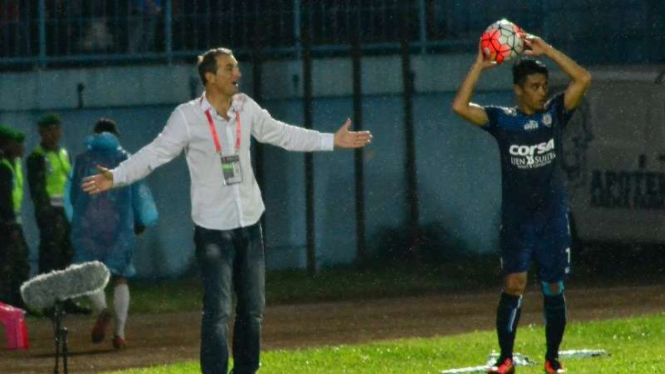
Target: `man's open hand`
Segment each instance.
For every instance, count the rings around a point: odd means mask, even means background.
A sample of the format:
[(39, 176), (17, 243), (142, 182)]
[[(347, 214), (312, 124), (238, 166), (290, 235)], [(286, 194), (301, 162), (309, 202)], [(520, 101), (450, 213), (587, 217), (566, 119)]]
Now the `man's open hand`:
[(335, 147), (344, 148), (360, 148), (366, 145), (372, 141), (372, 134), (368, 131), (348, 131), (351, 124), (351, 120), (347, 119), (340, 129), (335, 133), (334, 138), (334, 143)]
[(113, 175), (109, 169), (103, 167), (98, 165), (96, 167), (100, 174), (98, 174), (84, 178), (81, 186), (84, 192), (93, 195), (109, 190), (113, 187)]

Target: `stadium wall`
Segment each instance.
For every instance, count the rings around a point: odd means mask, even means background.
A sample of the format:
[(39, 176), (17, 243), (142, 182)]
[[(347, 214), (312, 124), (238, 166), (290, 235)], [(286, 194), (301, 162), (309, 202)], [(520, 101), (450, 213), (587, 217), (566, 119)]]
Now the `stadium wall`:
[[(416, 56), (412, 64), (415, 75), (414, 119), (416, 124), (416, 145), (421, 217), (421, 224), (436, 231), (442, 254), (462, 252), (488, 253), (497, 250), (500, 172), (496, 146), (490, 136), (454, 117), (450, 109), (453, 93), (473, 59), (474, 55)], [(176, 104), (201, 94), (197, 76), (192, 67), (177, 65), (103, 68), (6, 74), (0, 77), (0, 122), (15, 126), (27, 132), (26, 149), (30, 150), (39, 142), (34, 121), (46, 111), (57, 110), (64, 119), (64, 144), (73, 156), (83, 150), (83, 140), (89, 135), (96, 120), (105, 115), (119, 122), (123, 147), (134, 153), (158, 134)], [(400, 61), (395, 57), (376, 57), (363, 59), (364, 127), (374, 132), (375, 140), (365, 153), (367, 238), (369, 249), (377, 253), (386, 240), (407, 223), (404, 135)], [(136, 261), (140, 277), (173, 277), (192, 267), (193, 251), (188, 172), (183, 156), (155, 171), (148, 179), (160, 210), (160, 223), (140, 237)], [(267, 207), (266, 220), (267, 262), (270, 269), (305, 267), (304, 166), (303, 155), (266, 146), (264, 162), (267, 182), (262, 188)], [(324, 267), (351, 263), (355, 257), (355, 236), (353, 152), (315, 155), (316, 242), (320, 266)], [(346, 58), (314, 61), (314, 121), (316, 130), (333, 132), (348, 117), (352, 117), (351, 64)], [(303, 122), (303, 109), (299, 62), (268, 62), (264, 68), (264, 105), (275, 118), (298, 124)], [(484, 76), (476, 99), (483, 103), (510, 103), (510, 76), (508, 67), (501, 67)], [(23, 215), (33, 266), (36, 262), (38, 237), (27, 189)], [(244, 63), (243, 92), (251, 86), (251, 67)], [(79, 108), (77, 85), (83, 83), (83, 107)]]
[[(197, 72), (193, 64), (189, 65), (160, 65), (113, 67), (94, 67), (82, 69), (40, 70), (29, 72), (6, 72), (0, 75), (0, 111), (30, 111), (119, 107), (142, 107), (148, 105), (175, 105), (199, 95), (202, 89)], [(415, 92), (443, 92), (455, 90), (461, 77), (465, 74), (474, 56), (466, 54), (438, 54), (434, 55), (417, 55), (412, 58), (412, 68), (415, 74)], [(293, 60), (267, 61), (263, 67), (264, 75), (262, 89), (266, 100), (279, 99), (302, 98), (302, 62)], [(350, 96), (352, 92), (351, 60), (347, 58), (330, 58), (313, 60), (313, 93), (316, 98), (327, 97)], [(363, 91), (367, 95), (399, 94), (402, 88), (400, 56), (363, 57)], [(492, 71), (489, 78), (480, 82), (479, 90), (509, 89), (511, 79), (508, 75)], [(240, 61), (243, 74), (242, 90), (251, 94), (252, 80), (252, 64)]]

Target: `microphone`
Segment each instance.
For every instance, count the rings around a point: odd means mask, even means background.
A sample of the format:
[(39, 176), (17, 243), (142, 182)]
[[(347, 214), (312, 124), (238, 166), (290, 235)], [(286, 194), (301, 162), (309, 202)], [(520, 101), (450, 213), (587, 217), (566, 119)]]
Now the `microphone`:
[(110, 278), (110, 273), (107, 267), (102, 263), (98, 261), (93, 261), (80, 264), (72, 265), (63, 270), (57, 270), (44, 274), (39, 275), (24, 283), (20, 288), (21, 295), (26, 304), (32, 307), (40, 309), (52, 307), (56, 302), (87, 295), (94, 293), (105, 288)]

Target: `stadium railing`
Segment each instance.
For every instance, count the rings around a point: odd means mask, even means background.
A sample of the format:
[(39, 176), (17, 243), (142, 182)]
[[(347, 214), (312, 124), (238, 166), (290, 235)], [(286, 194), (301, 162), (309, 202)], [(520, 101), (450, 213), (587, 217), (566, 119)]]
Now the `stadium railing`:
[[(366, 54), (397, 52), (401, 38), (407, 37), (415, 53), (467, 49), (475, 43), (480, 31), (494, 20), (496, 12), (475, 12), (473, 7), (455, 0), (315, 0), (273, 0), (269, 2), (256, 0), (0, 0), (0, 66), (18, 69), (56, 66), (139, 63), (154, 61), (170, 62), (180, 59), (189, 59), (207, 49), (217, 46), (231, 46), (239, 55), (252, 53), (259, 47), (266, 56), (297, 56), (302, 50), (305, 30), (309, 30), (308, 35), (313, 53), (328, 54), (348, 53), (350, 43), (357, 38)], [(516, 6), (514, 1), (497, 0), (493, 8), (501, 8), (519, 18), (525, 28), (534, 29), (542, 12), (542, 1), (534, 1), (527, 5)], [(403, 27), (407, 16), (411, 21), (405, 33)]]

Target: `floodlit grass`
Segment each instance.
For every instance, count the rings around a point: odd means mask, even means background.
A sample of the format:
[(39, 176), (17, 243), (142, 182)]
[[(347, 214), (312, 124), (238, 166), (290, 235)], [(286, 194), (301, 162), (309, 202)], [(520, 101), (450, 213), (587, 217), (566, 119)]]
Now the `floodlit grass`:
[[(343, 267), (322, 269), (315, 277), (309, 277), (305, 270), (270, 271), (266, 278), (266, 297), (268, 305), (338, 301), (343, 300), (366, 300), (380, 298), (434, 294), (440, 294), (446, 292), (472, 292), (491, 289), (496, 291), (501, 282), (498, 270), (499, 262), (495, 255), (456, 258), (437, 265), (428, 265), (411, 263), (396, 263), (368, 268)], [(151, 281), (131, 281), (130, 286), (132, 294), (132, 313), (159, 313), (200, 310), (202, 299), (202, 288), (198, 275), (190, 275), (187, 279)], [(576, 284), (603, 286), (654, 283), (660, 283), (664, 274), (660, 266), (655, 270), (646, 267), (629, 268), (631, 276), (625, 275), (617, 276), (616, 271), (605, 273), (596, 266), (603, 265), (603, 261), (597, 261), (589, 265), (574, 265), (574, 275), (569, 283), (571, 289), (576, 288)], [(535, 283), (537, 277), (531, 277), (528, 282)], [(112, 287), (107, 287), (107, 293), (112, 292)], [(616, 263), (625, 262), (615, 259)], [(654, 260), (652, 264), (661, 263)]]
[[(484, 286), (500, 284), (493, 270), (498, 263), (493, 258), (480, 263), (475, 262), (473, 267), (458, 263), (435, 266), (406, 267), (390, 266), (369, 269), (341, 268), (322, 269), (316, 277), (309, 277), (304, 270), (277, 271), (269, 272), (266, 279), (266, 298), (269, 305), (347, 300), (363, 300), (388, 297), (410, 296), (439, 293), (445, 291), (464, 289), (470, 291)], [(131, 313), (158, 313), (200, 310), (203, 292), (201, 283), (196, 275), (186, 279), (154, 281), (131, 281), (130, 286), (132, 297)], [(107, 295), (111, 298), (112, 287), (107, 287)]]
[[(203, 290), (199, 278), (190, 278), (192, 279), (171, 280), (156, 282), (137, 281), (130, 283), (131, 301), (131, 313), (161, 313), (187, 311), (201, 310)], [(111, 298), (112, 287), (107, 287), (107, 296)]]
[[(481, 365), (485, 362), (489, 352), (496, 348), (494, 332), (490, 331), (448, 337), (424, 339), (408, 339), (359, 345), (316, 348), (293, 351), (277, 351), (265, 352), (262, 357), (263, 367), (260, 374), (327, 374), (348, 373), (371, 374), (434, 374), (449, 368)], [(569, 359), (566, 363), (570, 373), (581, 374), (609, 373), (614, 374), (665, 374), (665, 313), (645, 317), (586, 323), (570, 324), (562, 349), (606, 349), (612, 356), (587, 359)], [(544, 333), (542, 327), (522, 326), (518, 332), (516, 351), (528, 355), (531, 359), (541, 362), (544, 351)], [(130, 374), (200, 374), (198, 362), (189, 362), (181, 364), (144, 369), (129, 370), (115, 373)], [(531, 367), (518, 367), (519, 374), (542, 373), (542, 365)]]

